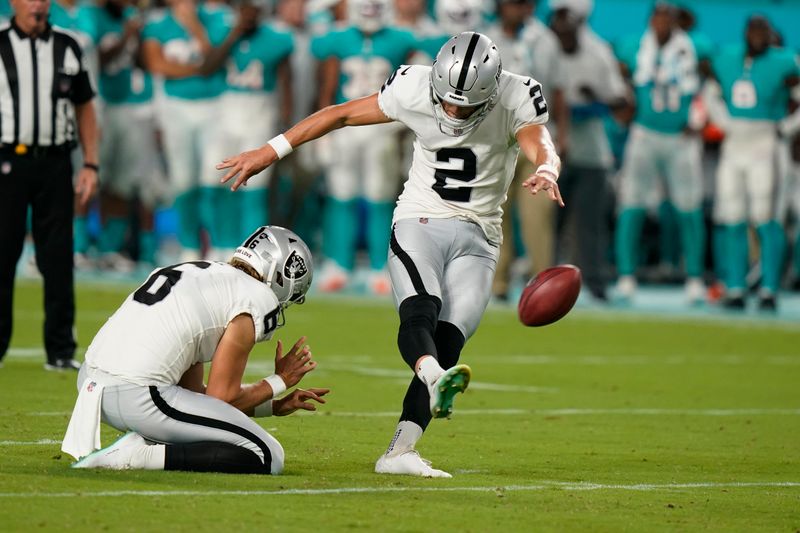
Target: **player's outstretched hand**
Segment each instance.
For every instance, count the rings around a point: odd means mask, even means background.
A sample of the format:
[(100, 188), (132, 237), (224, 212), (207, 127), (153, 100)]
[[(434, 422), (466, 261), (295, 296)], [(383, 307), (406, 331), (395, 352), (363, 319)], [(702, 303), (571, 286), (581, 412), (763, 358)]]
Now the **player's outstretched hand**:
[(311, 371), (316, 367), (317, 363), (312, 360), (312, 354), (309, 346), (305, 344), (306, 338), (304, 335), (293, 345), (289, 352), (283, 355), (283, 345), (281, 341), (278, 341), (276, 349), (275, 366), (275, 374), (279, 375), (283, 380), (288, 389), (299, 383), (305, 374)]
[(535, 195), (540, 191), (547, 191), (551, 200), (556, 201), (562, 208), (565, 205), (555, 178), (548, 173), (544, 172), (539, 173), (535, 173), (523, 182), (522, 186), (529, 189), (532, 194)]
[(307, 400), (313, 400), (321, 404), (327, 403), (322, 397), (331, 391), (328, 389), (313, 388), (308, 390), (300, 389), (296, 389), (286, 396), (278, 400), (273, 401), (273, 414), (276, 416), (286, 416), (300, 409), (308, 411), (316, 411), (316, 406)]
[(275, 151), (270, 145), (266, 145), (254, 150), (247, 151), (235, 156), (229, 157), (216, 165), (216, 170), (231, 169), (220, 179), (221, 183), (225, 183), (235, 177), (234, 182), (231, 187), (232, 192), (236, 190), (241, 186), (245, 185), (248, 179), (264, 170), (278, 159)]

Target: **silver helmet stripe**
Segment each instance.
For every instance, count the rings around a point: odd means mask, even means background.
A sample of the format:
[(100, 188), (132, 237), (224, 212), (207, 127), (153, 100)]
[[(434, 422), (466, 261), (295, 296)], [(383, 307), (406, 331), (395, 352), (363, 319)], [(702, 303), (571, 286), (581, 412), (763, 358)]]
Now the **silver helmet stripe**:
[(471, 38), (466, 52), (465, 57), (457, 83), (455, 93), (462, 96), (467, 76), (469, 72), (469, 68), (477, 45), (480, 38), (480, 34), (474, 33)]

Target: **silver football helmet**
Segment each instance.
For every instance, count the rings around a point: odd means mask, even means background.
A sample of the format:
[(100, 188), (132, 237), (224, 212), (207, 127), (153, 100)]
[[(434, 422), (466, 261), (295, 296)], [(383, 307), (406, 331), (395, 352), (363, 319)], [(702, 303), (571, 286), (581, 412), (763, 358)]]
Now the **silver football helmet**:
[(294, 232), (278, 226), (261, 226), (234, 252), (232, 259), (240, 260), (254, 269), (261, 277), (263, 282), (272, 289), (283, 309), (294, 303), (303, 303), (313, 277), (313, 260), (309, 248)]
[(467, 31), (475, 31), (482, 25), (482, 0), (436, 0), (435, 9), (436, 21), (445, 34), (454, 35)]
[(393, 2), (390, 0), (347, 0), (347, 10), (348, 22), (354, 25), (362, 31), (366, 33), (374, 33), (391, 24), (393, 17)]
[[(451, 136), (460, 136), (468, 133), (476, 128), (494, 106), (498, 90), (498, 81), (503, 68), (499, 52), (493, 42), (483, 34), (470, 31), (454, 36), (444, 44), (438, 53), (432, 67), (430, 76), (431, 94), (434, 115), (442, 132)], [(443, 101), (462, 107), (478, 108), (466, 119), (453, 118), (445, 112), (442, 105)]]

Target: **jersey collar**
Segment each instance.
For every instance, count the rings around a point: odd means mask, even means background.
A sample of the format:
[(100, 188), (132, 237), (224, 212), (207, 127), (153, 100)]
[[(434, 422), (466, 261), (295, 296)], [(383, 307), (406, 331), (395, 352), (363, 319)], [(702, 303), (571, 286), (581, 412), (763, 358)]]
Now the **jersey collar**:
[[(31, 35), (25, 32), (20, 28), (16, 22), (16, 18), (12, 17), (10, 25), (21, 40), (31, 38)], [(36, 38), (44, 41), (48, 41), (52, 33), (52, 28), (51, 24), (47, 21), (44, 31), (40, 34), (36, 36)]]

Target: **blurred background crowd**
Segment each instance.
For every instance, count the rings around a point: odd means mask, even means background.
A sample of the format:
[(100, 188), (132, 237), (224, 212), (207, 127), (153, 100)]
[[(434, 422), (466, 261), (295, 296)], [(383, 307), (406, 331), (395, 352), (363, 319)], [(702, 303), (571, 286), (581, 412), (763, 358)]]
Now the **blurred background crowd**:
[[(343, 290), (390, 294), (385, 267), (392, 210), (410, 164), (412, 136), (395, 124), (346, 129), (299, 149), (235, 194), (220, 184), (214, 165), (225, 157), (258, 146), (321, 107), (374, 93), (399, 65), (430, 62), (450, 35), (471, 29), (486, 33), (498, 45), (505, 69), (541, 81), (550, 111), (550, 128), (564, 165), (559, 183), (567, 206), (558, 210), (549, 200), (522, 194), (519, 184), (533, 169), (520, 160), (505, 210), (505, 239), (493, 289), (496, 299), (509, 300), (531, 274), (557, 263), (572, 262), (582, 268), (588, 297), (599, 303), (634, 300), (642, 283), (679, 285), (687, 305), (715, 302), (730, 309), (744, 309), (749, 298), (759, 311), (775, 311), (782, 291), (800, 289), (800, 126), (797, 55), (800, 43), (791, 23), (800, 20), (800, 3), (787, 1), (689, 0), (256, 0), (232, 3), (214, 0), (97, 0), (93, 2), (52, 0), (50, 23), (76, 33), (99, 90), (101, 195), (90, 208), (79, 212), (74, 221), (76, 269), (88, 272), (130, 273), (159, 264), (205, 258), (225, 260), (252, 228), (267, 222), (292, 228), (312, 246), (317, 261), (316, 290), (331, 292)], [(20, 268), (36, 268), (24, 257)]]

